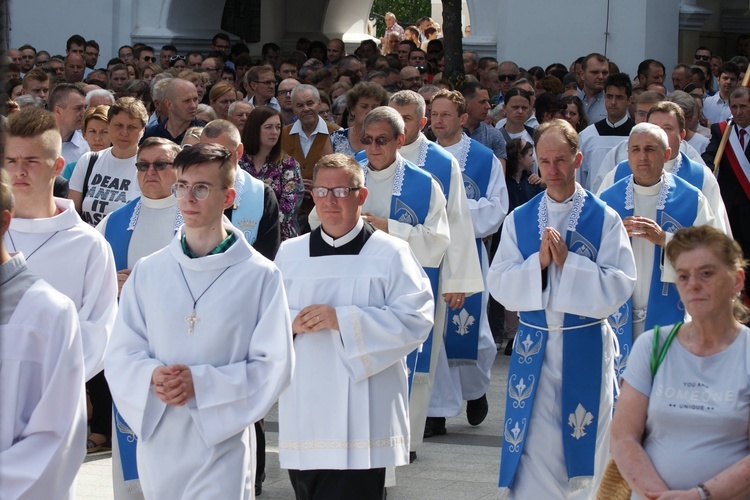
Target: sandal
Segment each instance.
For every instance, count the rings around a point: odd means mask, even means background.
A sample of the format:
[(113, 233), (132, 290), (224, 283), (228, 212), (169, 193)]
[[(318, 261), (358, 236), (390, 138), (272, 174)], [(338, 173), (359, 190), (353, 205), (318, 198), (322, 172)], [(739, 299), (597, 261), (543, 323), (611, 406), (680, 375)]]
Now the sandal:
[(87, 454), (89, 454), (106, 451), (111, 451), (111, 443), (110, 438), (106, 438), (103, 443), (97, 443), (89, 437), (87, 440), (86, 449), (87, 447)]

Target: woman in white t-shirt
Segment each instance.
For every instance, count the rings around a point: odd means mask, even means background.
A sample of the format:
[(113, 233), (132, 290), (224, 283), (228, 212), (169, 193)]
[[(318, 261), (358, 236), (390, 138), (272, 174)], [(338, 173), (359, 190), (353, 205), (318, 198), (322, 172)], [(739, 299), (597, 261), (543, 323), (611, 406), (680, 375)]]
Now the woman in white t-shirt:
[(742, 324), (750, 317), (739, 296), (745, 283), (744, 260), (739, 245), (721, 232), (707, 226), (679, 229), (665, 249), (676, 271), (678, 292), (692, 320), (680, 327), (662, 356), (662, 348), (674, 326), (662, 326), (656, 344), (654, 331), (646, 332), (636, 340), (625, 371), (612, 426), (611, 451), (621, 473), (633, 490), (632, 498), (706, 499), (747, 498), (750, 493), (750, 330)]
[(140, 195), (135, 165), (138, 146), (148, 120), (146, 108), (140, 100), (130, 97), (119, 98), (108, 110), (109, 136), (113, 146), (101, 151), (86, 180), (86, 176), (92, 153), (83, 154), (77, 163), (70, 179), (70, 199), (74, 201), (76, 208), (86, 222), (94, 226), (109, 213), (120, 207)]

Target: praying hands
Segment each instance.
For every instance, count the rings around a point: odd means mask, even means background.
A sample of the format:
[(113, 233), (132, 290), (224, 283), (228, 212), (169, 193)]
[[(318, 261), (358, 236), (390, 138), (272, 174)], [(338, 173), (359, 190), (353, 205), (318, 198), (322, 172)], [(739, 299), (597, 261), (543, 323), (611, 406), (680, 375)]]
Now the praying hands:
[(152, 382), (155, 393), (160, 400), (166, 404), (174, 406), (182, 406), (186, 403), (188, 399), (195, 396), (194, 388), (191, 371), (186, 365), (157, 366), (152, 375)]
[(553, 260), (557, 267), (562, 268), (568, 255), (568, 248), (561, 234), (555, 229), (551, 227), (546, 227), (542, 236), (542, 240), (539, 252), (539, 257), (541, 269), (545, 270)]

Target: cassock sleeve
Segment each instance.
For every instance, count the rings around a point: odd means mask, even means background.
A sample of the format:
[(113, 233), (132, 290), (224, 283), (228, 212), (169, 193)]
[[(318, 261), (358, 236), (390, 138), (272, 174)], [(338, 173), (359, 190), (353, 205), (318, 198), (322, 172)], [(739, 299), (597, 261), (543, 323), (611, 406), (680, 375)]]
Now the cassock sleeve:
[(246, 427), (263, 418), (281, 393), (290, 383), (294, 360), (291, 323), (286, 296), (280, 272), (275, 267), (266, 276), (261, 286), (258, 322), (249, 326), (246, 334), (250, 336), (248, 351), (243, 361), (223, 366), (195, 365), (190, 367), (195, 391), (195, 399), (187, 401), (197, 425), (208, 445), (213, 446), (241, 431)]
[(615, 312), (632, 294), (635, 286), (636, 274), (635, 261), (628, 236), (619, 216), (615, 211), (608, 207), (603, 224), (601, 241), (597, 258), (595, 262), (584, 256), (569, 251), (561, 273), (560, 284), (554, 298), (553, 310), (595, 318), (604, 318)]
[(105, 238), (97, 238), (97, 246), (88, 257), (90, 261), (86, 267), (81, 308), (77, 311), (81, 327), (86, 381), (90, 379), (104, 369), (104, 356), (114, 324), (118, 307), (117, 303), (118, 289), (116, 269), (112, 251)]
[(139, 439), (148, 439), (163, 415), (166, 405), (156, 395), (152, 389), (151, 384), (153, 370), (165, 364), (152, 357), (145, 320), (142, 294), (137, 293), (141, 279), (138, 263), (135, 265), (131, 275), (122, 288), (120, 299), (120, 305), (111, 340), (105, 359), (105, 368), (109, 386), (114, 402), (130, 427)]
[(515, 227), (515, 212), (512, 212), (505, 220), (499, 246), (491, 265), (487, 278), (487, 286), (490, 293), (495, 299), (509, 310), (516, 311), (532, 311), (545, 309), (549, 299), (549, 287), (542, 287), (542, 274), (538, 251), (531, 255), (528, 259), (524, 259), (519, 249)]
[(394, 256), (389, 271), (389, 278), (385, 292), (385, 305), (381, 307), (366, 307), (346, 306), (336, 307), (336, 311), (343, 348), (343, 361), (354, 381), (359, 382), (378, 373), (400, 361), (426, 340), (433, 325), (434, 305), (430, 283), (427, 277), (409, 248), (402, 246)]
[[(724, 232), (721, 221), (715, 217), (706, 197), (700, 193), (697, 214), (693, 226), (707, 225)], [(661, 250), (662, 259), (661, 260), (661, 282), (676, 283), (677, 279), (676, 272), (666, 255), (666, 246), (674, 236), (675, 233), (665, 232), (665, 245)]]
[(279, 210), (278, 201), (272, 188), (266, 185), (264, 188), (264, 209), (262, 217), (259, 223), (257, 239), (252, 247), (269, 260), (273, 261), (281, 243), (281, 236)]
[[(35, 308), (29, 311), (28, 335), (40, 334), (44, 337), (43, 359), (39, 359), (39, 377), (32, 377), (34, 387), (28, 378), (20, 382), (30, 385), (25, 396), (30, 399), (38, 395), (38, 400), (33, 408), (18, 408), (25, 413), (25, 424), (10, 447), (0, 452), (0, 497), (36, 499), (57, 498), (65, 495), (70, 488), (85, 457), (86, 416), (83, 362), (81, 336), (74, 303), (61, 296), (60, 307), (50, 315), (50, 308)], [(49, 294), (30, 289), (24, 299), (49, 301)], [(16, 393), (16, 387), (8, 393)], [(43, 330), (35, 333), (36, 328)], [(5, 378), (2, 383), (10, 382)]]
[(450, 235), (450, 244), (446, 251), (440, 271), (440, 284), (442, 293), (477, 293), (484, 290), (481, 266), (475, 242), (474, 230), (470, 222), (471, 216), (460, 169), (454, 157), (452, 164), (450, 182), (450, 195), (447, 201), (447, 212)]
[(713, 170), (715, 166), (714, 163), (715, 157), (719, 147), (722, 137), (721, 130), (718, 124), (712, 124), (710, 129), (711, 133), (711, 136), (709, 144), (704, 152), (701, 156), (704, 162), (709, 169)]
[(388, 233), (407, 242), (422, 266), (427, 267), (438, 267), (443, 259), (444, 254), (450, 243), (450, 232), (446, 210), (446, 200), (437, 182), (433, 179), (431, 183), (431, 195), (428, 213), (425, 219), (425, 223), (414, 226), (391, 219), (388, 220)]
[(503, 174), (503, 170), (499, 160), (493, 156), (493, 158), (487, 192), (487, 196), (476, 200), (469, 199), (468, 204), (471, 216), (474, 232), (476, 238), (484, 238), (497, 232), (504, 219), (507, 214), (509, 205), (509, 201), (506, 183)]

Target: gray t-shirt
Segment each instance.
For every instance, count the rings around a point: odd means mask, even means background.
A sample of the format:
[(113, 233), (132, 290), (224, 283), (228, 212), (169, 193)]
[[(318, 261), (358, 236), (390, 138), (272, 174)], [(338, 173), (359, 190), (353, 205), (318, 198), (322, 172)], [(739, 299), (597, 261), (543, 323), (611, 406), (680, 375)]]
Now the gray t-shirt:
[[(659, 474), (671, 489), (690, 489), (700, 482), (704, 482), (750, 454), (750, 329), (743, 327), (735, 341), (724, 351), (708, 357), (699, 357), (686, 350), (675, 337), (652, 383), (650, 366), (654, 331), (647, 331), (636, 340), (623, 377), (634, 389), (649, 397), (644, 447)], [(671, 329), (671, 325), (660, 328), (660, 343), (664, 342)]]

